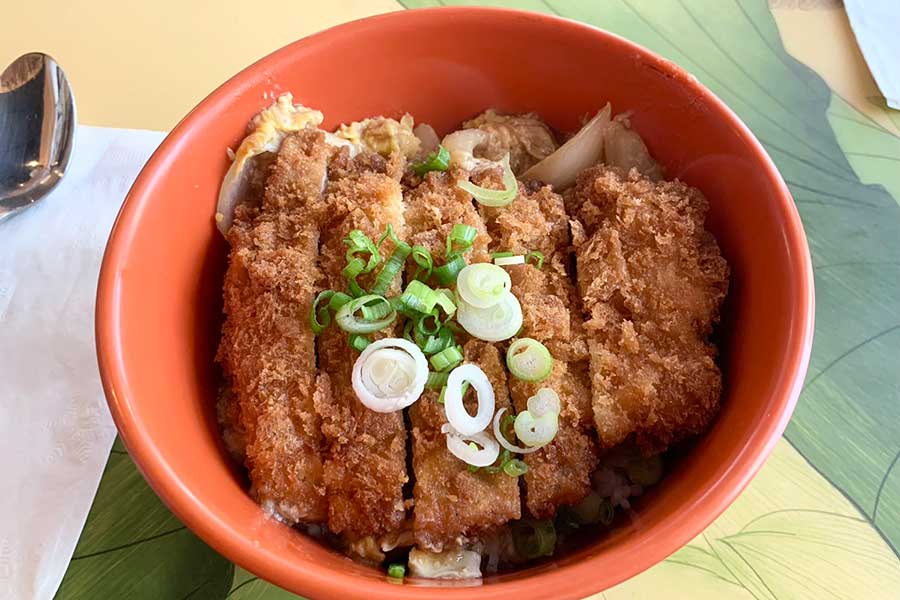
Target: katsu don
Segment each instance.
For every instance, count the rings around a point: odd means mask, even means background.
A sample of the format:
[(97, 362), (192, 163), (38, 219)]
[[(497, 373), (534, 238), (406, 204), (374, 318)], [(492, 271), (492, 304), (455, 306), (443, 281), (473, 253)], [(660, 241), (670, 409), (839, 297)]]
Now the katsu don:
[(325, 130), (323, 113), (296, 103), (287, 93), (252, 119), (222, 182), (215, 221), (230, 246), (223, 290), (225, 319), (217, 356), (223, 375), (217, 410), (224, 449), (247, 470), (249, 493), (269, 515), (314, 536), (356, 560), (386, 569), (389, 577), (474, 578), (562, 553), (577, 531), (602, 535), (645, 489), (664, 477), (665, 451), (707, 430), (715, 420), (724, 386), (713, 338), (728, 289), (729, 268), (705, 222), (709, 202), (700, 190), (669, 180), (627, 118), (606, 105), (572, 136), (561, 135), (534, 113), (507, 114), (490, 108), (443, 136), (410, 115), (373, 117)]

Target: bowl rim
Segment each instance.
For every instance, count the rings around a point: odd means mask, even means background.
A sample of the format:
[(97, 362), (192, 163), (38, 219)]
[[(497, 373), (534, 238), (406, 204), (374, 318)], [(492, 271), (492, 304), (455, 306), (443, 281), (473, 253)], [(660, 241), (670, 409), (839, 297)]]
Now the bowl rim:
[[(522, 10), (488, 7), (438, 7), (391, 12), (348, 22), (319, 32), (282, 47), (238, 72), (206, 97), (175, 126), (146, 163), (127, 194), (110, 233), (99, 274), (95, 314), (95, 334), (99, 370), (108, 405), (120, 435), (137, 466), (157, 495), (190, 529), (221, 554), (259, 576), (298, 593), (375, 600), (440, 595), (447, 598), (508, 598), (521, 595), (522, 581), (532, 581), (553, 589), (558, 597), (582, 597), (617, 584), (658, 563), (690, 541), (718, 517), (744, 489), (769, 456), (788, 423), (799, 396), (810, 357), (814, 325), (814, 290), (812, 265), (803, 225), (789, 190), (770, 157), (752, 132), (726, 104), (685, 70), (644, 47), (608, 31), (567, 18)], [(261, 549), (202, 505), (162, 457), (152, 438), (137, 418), (128, 400), (132, 395), (122, 357), (120, 312), (121, 272), (149, 196), (148, 191), (166, 173), (166, 167), (182, 146), (189, 143), (192, 129), (205, 126), (229, 105), (229, 97), (274, 65), (291, 59), (294, 54), (327, 38), (343, 36), (394, 21), (429, 22), (439, 13), (442, 18), (478, 17), (522, 20), (587, 33), (636, 53), (642, 61), (676, 79), (719, 113), (751, 150), (776, 193), (784, 219), (791, 273), (796, 279), (798, 293), (788, 341), (788, 360), (781, 368), (773, 395), (772, 416), (759, 425), (732, 463), (703, 494), (683, 508), (704, 518), (670, 520), (656, 527), (652, 541), (645, 536), (611, 551), (625, 567), (611, 574), (595, 569), (585, 578), (587, 571), (612, 557), (589, 556), (575, 563), (512, 581), (503, 581), (480, 587), (434, 588), (398, 585), (320, 568), (307, 562), (288, 560)], [(622, 560), (631, 557), (640, 552), (641, 560)], [(302, 589), (290, 583), (302, 579)]]

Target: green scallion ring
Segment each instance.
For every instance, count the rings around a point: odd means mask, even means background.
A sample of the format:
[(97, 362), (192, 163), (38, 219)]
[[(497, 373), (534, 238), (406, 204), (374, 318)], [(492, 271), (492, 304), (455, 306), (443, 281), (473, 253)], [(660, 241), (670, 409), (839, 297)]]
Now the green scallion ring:
[(461, 256), (455, 256), (445, 264), (433, 270), (433, 275), (442, 286), (449, 286), (455, 284), (458, 275), (461, 270), (467, 266), (466, 260)]
[(463, 354), (459, 346), (451, 346), (434, 354), (430, 359), (431, 366), (437, 371), (448, 371), (452, 369), (462, 362), (463, 358)]
[(412, 246), (411, 256), (417, 267), (412, 279), (423, 281), (424, 282), (428, 280), (432, 273), (433, 267), (433, 259), (429, 250), (421, 245)]
[(526, 463), (519, 459), (511, 459), (504, 463), (502, 466), (502, 471), (511, 477), (518, 477), (527, 473), (528, 467)]
[(553, 359), (548, 349), (540, 342), (531, 338), (521, 338), (516, 340), (509, 346), (506, 357), (507, 365), (511, 374), (522, 381), (537, 382), (543, 381), (550, 376), (553, 366)]
[(403, 241), (395, 240), (395, 247), (388, 260), (383, 266), (376, 279), (371, 291), (372, 294), (382, 295), (387, 292), (393, 282), (404, 266), (407, 258), (411, 252), (410, 246)]
[(429, 372), (428, 377), (426, 381), (426, 388), (433, 389), (439, 389), (445, 387), (449, 374), (448, 372), (439, 373), (437, 372)]
[(544, 254), (538, 251), (532, 251), (527, 253), (525, 259), (526, 263), (530, 262), (534, 260), (536, 268), (541, 271), (543, 265), (544, 259)]
[(446, 256), (449, 257), (460, 255), (469, 250), (472, 246), (477, 234), (476, 228), (466, 224), (456, 223), (452, 228), (446, 242)]
[(400, 579), (405, 578), (406, 568), (403, 564), (393, 563), (388, 566), (387, 573), (389, 577), (394, 578)]
[(440, 144), (437, 149), (433, 152), (423, 161), (412, 166), (412, 169), (415, 174), (422, 176), (431, 171), (445, 171), (449, 168), (450, 156), (449, 150)]
[(358, 334), (351, 334), (348, 338), (348, 344), (357, 351), (361, 352), (372, 342), (367, 336)]
[[(348, 333), (363, 334), (377, 332), (389, 326), (396, 318), (397, 312), (387, 299), (382, 296), (374, 295), (365, 295), (344, 304), (336, 313), (335, 320), (339, 327)], [(357, 312), (363, 313), (362, 318), (356, 316)], [(369, 314), (372, 319), (366, 319), (365, 312)], [(387, 312), (382, 308), (378, 305), (386, 305)]]
[[(331, 315), (329, 311), (330, 303), (339, 292), (331, 290), (326, 290), (319, 293), (314, 300), (310, 313), (310, 327), (314, 334), (319, 334), (331, 324)], [(320, 306), (321, 302), (325, 304)]]

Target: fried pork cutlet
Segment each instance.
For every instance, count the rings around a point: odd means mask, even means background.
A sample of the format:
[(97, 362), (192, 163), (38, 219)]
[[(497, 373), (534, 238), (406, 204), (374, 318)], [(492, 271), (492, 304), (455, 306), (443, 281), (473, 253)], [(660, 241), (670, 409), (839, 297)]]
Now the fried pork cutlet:
[(549, 445), (524, 457), (528, 470), (524, 475), (526, 505), (530, 513), (539, 518), (552, 517), (560, 506), (578, 504), (590, 491), (590, 476), (598, 461), (591, 407), (586, 348), (579, 301), (566, 269), (570, 254), (569, 226), (562, 199), (547, 186), (522, 190), (512, 203), (501, 208), (481, 207), (490, 234), (492, 251), (510, 251), (517, 255), (537, 250), (546, 257), (541, 271), (533, 263), (508, 267), (513, 284), (512, 292), (519, 298), (523, 308), (523, 326), (520, 336), (537, 339), (546, 345), (554, 357), (554, 367), (549, 379), (539, 383), (531, 383), (509, 376), (509, 388), (516, 411), (526, 411), (528, 399), (543, 387), (549, 387), (559, 395), (561, 407), (558, 433)]
[[(500, 472), (491, 474), (482, 469), (472, 473), (468, 465), (447, 450), (446, 439), (440, 428), (447, 422), (443, 405), (437, 402), (439, 393), (429, 389), (410, 409), (414, 440), (413, 463), (416, 480), (414, 491), (414, 536), (419, 547), (437, 552), (447, 547), (456, 547), (493, 531), (507, 522), (520, 517), (520, 499), (517, 479)], [(505, 369), (498, 349), (492, 344), (473, 339), (464, 344), (465, 362), (477, 364), (486, 374), (494, 389), (497, 408), (509, 407)], [(464, 399), (466, 407), (472, 414), (477, 409), (474, 394), (471, 390)]]
[[(328, 498), (328, 527), (334, 534), (342, 534), (351, 540), (380, 535), (397, 529), (404, 518), (405, 510), (402, 489), (406, 480), (406, 434), (402, 412), (380, 413), (368, 409), (358, 400), (352, 386), (352, 367), (359, 353), (348, 345), (347, 334), (334, 325), (318, 335), (319, 371), (315, 395), (315, 408), (321, 418), (326, 444), (324, 467), (324, 477)], [(376, 241), (390, 223), (399, 238), (405, 238), (402, 195), (398, 179), (403, 168), (399, 154), (393, 163), (367, 150), (351, 159), (345, 149), (330, 164), (326, 196), (328, 217), (323, 225), (319, 265), (324, 275), (323, 288), (345, 291), (346, 280), (342, 274), (347, 246), (342, 242), (351, 230), (358, 229)], [(371, 279), (360, 279), (360, 284), (367, 289), (371, 284)]]
[(326, 515), (325, 489), (322, 478), (320, 421), (313, 408), (315, 369), (314, 337), (307, 318), (316, 290), (316, 262), (319, 235), (314, 216), (321, 210), (321, 187), (330, 150), (321, 131), (304, 130), (286, 138), (271, 169), (261, 202), (239, 205), (228, 235), (231, 251), (224, 287), (224, 308), (226, 316), (218, 357), (233, 394), (224, 395), (220, 411), (234, 439), (245, 443), (245, 460), (252, 486), (251, 493), (265, 509), (289, 523), (323, 521)]
[(594, 416), (601, 443), (607, 448), (623, 442), (631, 433), (645, 453), (661, 452), (679, 440), (704, 431), (718, 410), (723, 379), (715, 362), (716, 348), (708, 340), (727, 290), (729, 270), (712, 235), (703, 226), (708, 203), (699, 191), (680, 182), (654, 182), (636, 172), (601, 166), (582, 172), (567, 201), (584, 227), (576, 242), (578, 287), (583, 299), (590, 350)]
[[(447, 450), (446, 437), (440, 430), (447, 421), (437, 391), (427, 390), (409, 410), (413, 439), (413, 464), (416, 481), (414, 489), (414, 535), (419, 546), (437, 552), (446, 546), (458, 546), (467, 539), (476, 537), (520, 516), (520, 502), (517, 481), (502, 473), (490, 474), (483, 470), (471, 474), (467, 465)], [(406, 223), (409, 244), (425, 246), (431, 252), (436, 266), (444, 263), (446, 256), (446, 239), (455, 223), (465, 223), (479, 230), (471, 249), (466, 255), (469, 262), (489, 261), (487, 233), (470, 197), (454, 184), (459, 173), (442, 173), (432, 172), (407, 197)], [(494, 386), (497, 406), (508, 406), (505, 371), (498, 350), (489, 344), (474, 340), (466, 343), (464, 350), (466, 361), (475, 363), (483, 369)], [(466, 396), (467, 407), (472, 410), (473, 397)]]

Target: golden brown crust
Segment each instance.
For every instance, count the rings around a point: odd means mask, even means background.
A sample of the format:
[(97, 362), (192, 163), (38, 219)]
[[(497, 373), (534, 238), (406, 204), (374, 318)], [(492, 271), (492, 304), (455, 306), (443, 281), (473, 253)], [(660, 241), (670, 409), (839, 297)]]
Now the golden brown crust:
[(288, 522), (319, 522), (326, 516), (326, 501), (322, 476), (320, 423), (311, 403), (315, 371), (314, 339), (307, 320), (318, 276), (314, 263), (318, 252), (318, 230), (308, 216), (320, 206), (319, 184), (330, 151), (321, 133), (308, 130), (287, 137), (271, 170), (262, 203), (237, 207), (229, 236), (231, 254), (224, 285), (224, 305), (226, 316), (218, 357), (239, 406), (224, 406), (221, 411), (234, 432), (242, 432), (246, 443), (246, 463), (252, 485), (252, 493), (262, 506)]
[(584, 334), (579, 299), (566, 270), (570, 255), (568, 220), (562, 198), (547, 186), (531, 189), (520, 185), (520, 193), (512, 203), (502, 208), (481, 207), (491, 237), (491, 250), (496, 251), (508, 250), (520, 255), (532, 250), (542, 251), (546, 259), (541, 270), (530, 264), (508, 267), (512, 282), (512, 291), (518, 297), (523, 308), (523, 326), (521, 336), (537, 339), (546, 345), (554, 357), (554, 368), (549, 379), (539, 384), (525, 382), (509, 376), (509, 389), (517, 412), (526, 410), (528, 399), (542, 387), (552, 388), (560, 397), (561, 411), (558, 434), (548, 446), (524, 457), (529, 471), (524, 475), (526, 504), (531, 514), (539, 518), (552, 517), (560, 506), (576, 504), (590, 492), (590, 474), (596, 467), (598, 460), (592, 425), (589, 381), (587, 375), (587, 346)]
[[(358, 400), (352, 387), (352, 367), (359, 354), (348, 346), (346, 333), (333, 325), (319, 335), (317, 342), (320, 373), (316, 387), (315, 408), (322, 421), (322, 431), (326, 440), (324, 475), (329, 501), (328, 526), (333, 533), (346, 535), (351, 540), (392, 531), (399, 527), (405, 515), (402, 488), (407, 479), (405, 460), (406, 432), (401, 412), (379, 413), (369, 410)], [(323, 226), (320, 263), (324, 278), (323, 288), (344, 291), (346, 282), (341, 272), (346, 264), (344, 239), (351, 230), (358, 229), (376, 240), (390, 223), (400, 238), (405, 237), (402, 197), (397, 177), (402, 168), (376, 154), (365, 151), (351, 160), (344, 150), (332, 161), (326, 195), (327, 218)], [(372, 283), (370, 277), (359, 281), (364, 287)]]
[[(466, 464), (447, 450), (445, 435), (441, 433), (441, 427), (447, 422), (443, 405), (437, 403), (439, 392), (429, 390), (409, 409), (413, 438), (413, 463), (416, 480), (414, 491), (414, 534), (418, 546), (438, 552), (446, 546), (455, 546), (488, 533), (507, 522), (520, 517), (520, 503), (517, 479), (500, 472), (491, 474), (482, 469), (472, 473)], [(464, 345), (465, 362), (477, 364), (485, 372), (494, 389), (497, 408), (509, 407), (505, 368), (496, 346), (477, 340), (471, 340)], [(467, 409), (474, 411), (474, 397), (470, 391), (466, 399)]]
[(654, 182), (639, 174), (601, 166), (582, 173), (568, 199), (584, 227), (586, 237), (577, 248), (578, 284), (585, 308), (591, 353), (591, 370), (596, 425), (604, 447), (619, 444), (632, 432), (645, 452), (659, 452), (687, 436), (703, 431), (717, 412), (722, 383), (715, 361), (716, 348), (707, 341), (727, 290), (728, 268), (712, 236), (703, 228), (708, 203), (699, 191), (680, 182)]
[[(516, 481), (504, 474), (470, 473), (465, 463), (448, 452), (445, 437), (439, 430), (446, 421), (443, 406), (437, 403), (439, 392), (428, 390), (409, 410), (413, 439), (413, 464), (416, 481), (414, 488), (414, 532), (417, 543), (422, 547), (438, 551), (446, 545), (457, 545), (465, 538), (476, 537), (520, 515), (519, 491)], [(444, 263), (446, 239), (455, 223), (465, 223), (479, 230), (472, 248), (466, 255), (468, 262), (484, 262), (490, 260), (487, 235), (484, 224), (468, 195), (454, 184), (460, 173), (429, 173), (421, 184), (407, 195), (406, 219), (410, 243), (424, 246), (430, 250), (437, 266)], [(465, 344), (466, 361), (478, 363), (494, 384), (498, 406), (509, 405), (503, 364), (496, 347), (474, 340)], [(461, 342), (467, 337), (462, 333), (457, 340)]]

